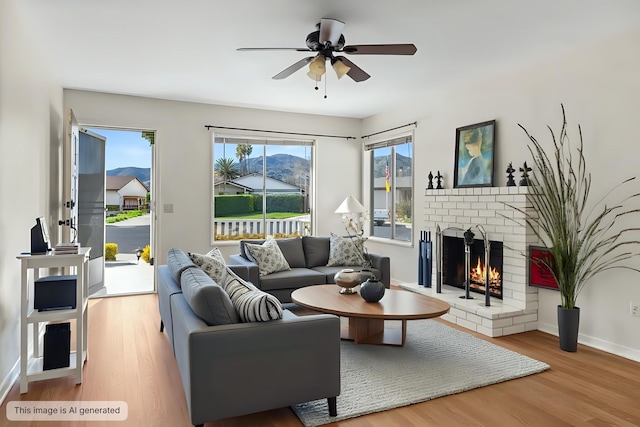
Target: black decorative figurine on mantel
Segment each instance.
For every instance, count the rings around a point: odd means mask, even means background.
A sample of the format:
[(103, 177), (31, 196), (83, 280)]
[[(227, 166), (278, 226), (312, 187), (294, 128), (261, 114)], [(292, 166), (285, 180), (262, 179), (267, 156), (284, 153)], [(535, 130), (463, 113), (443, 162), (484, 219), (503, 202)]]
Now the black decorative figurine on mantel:
[(508, 178), (507, 185), (508, 187), (512, 186), (516, 186), (516, 184), (514, 178), (513, 172), (515, 172), (515, 170), (512, 166), (512, 163), (510, 162), (506, 171), (508, 174)]
[(436, 177), (437, 181), (437, 185), (436, 189), (443, 189), (442, 185), (442, 181), (441, 183), (443, 177), (440, 173), (440, 171), (438, 171)]
[(433, 184), (433, 175), (431, 171), (430, 171), (428, 175), (428, 184), (427, 189), (434, 189)]
[(532, 171), (532, 168), (528, 167), (526, 162), (525, 160), (523, 167), (519, 168), (519, 170), (522, 174), (522, 177), (519, 183), (520, 186), (528, 186), (528, 173)]

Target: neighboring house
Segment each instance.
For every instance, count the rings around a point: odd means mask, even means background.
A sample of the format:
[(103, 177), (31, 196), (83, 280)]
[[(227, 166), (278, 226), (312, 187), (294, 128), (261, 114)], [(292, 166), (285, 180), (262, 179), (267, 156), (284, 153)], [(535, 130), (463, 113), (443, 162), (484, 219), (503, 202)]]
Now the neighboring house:
[(119, 206), (119, 210), (135, 210), (139, 209), (146, 204), (146, 199), (149, 189), (137, 177), (131, 176), (106, 176), (106, 206)]
[[(385, 177), (378, 177), (373, 179), (373, 204), (374, 209), (387, 209), (391, 212), (391, 207), (388, 205), (390, 200), (389, 195), (386, 191), (386, 181)], [(396, 177), (395, 180), (396, 202), (400, 202), (408, 200), (411, 200), (413, 187), (412, 176), (403, 176), (401, 177)]]
[(255, 173), (230, 180), (217, 182), (215, 183), (214, 194), (219, 195), (254, 193), (262, 193), (264, 184), (266, 188), (266, 193), (302, 194), (303, 190), (295, 185), (289, 184), (279, 180), (267, 177), (263, 183), (263, 175)]

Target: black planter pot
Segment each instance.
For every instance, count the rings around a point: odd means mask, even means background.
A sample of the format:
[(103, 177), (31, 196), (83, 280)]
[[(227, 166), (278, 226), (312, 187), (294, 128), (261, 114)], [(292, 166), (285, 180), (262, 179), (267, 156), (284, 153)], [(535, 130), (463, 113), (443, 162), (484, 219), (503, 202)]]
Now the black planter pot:
[(580, 312), (579, 306), (572, 309), (566, 309), (559, 305), (558, 304), (557, 311), (558, 327), (560, 346), (561, 349), (568, 352), (577, 352), (578, 335)]

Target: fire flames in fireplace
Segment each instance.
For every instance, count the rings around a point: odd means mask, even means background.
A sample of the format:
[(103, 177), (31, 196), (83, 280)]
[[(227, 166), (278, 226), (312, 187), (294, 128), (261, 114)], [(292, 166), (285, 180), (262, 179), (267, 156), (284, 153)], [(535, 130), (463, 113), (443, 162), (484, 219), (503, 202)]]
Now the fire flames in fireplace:
[[(471, 268), (470, 275), (471, 282), (470, 287), (479, 291), (484, 292), (485, 290), (486, 266), (481, 261), (479, 256), (478, 261), (476, 266)], [(501, 292), (501, 279), (499, 271), (492, 267), (489, 270), (489, 274), (490, 292), (496, 294)]]
[[(467, 275), (465, 268), (465, 247), (464, 240), (456, 236), (443, 236), (442, 261), (442, 279), (444, 284), (464, 289)], [(470, 280), (470, 290), (476, 293), (485, 294), (485, 251), (483, 242), (476, 239), (470, 249), (471, 270), (469, 274)], [(489, 263), (490, 268), (489, 275), (490, 295), (499, 299), (503, 299), (502, 290), (503, 243), (498, 241), (491, 241)]]

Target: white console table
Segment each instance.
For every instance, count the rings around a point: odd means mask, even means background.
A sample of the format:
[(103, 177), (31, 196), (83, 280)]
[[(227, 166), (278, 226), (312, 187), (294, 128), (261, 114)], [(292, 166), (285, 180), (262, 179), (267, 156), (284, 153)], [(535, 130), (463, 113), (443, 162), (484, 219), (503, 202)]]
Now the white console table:
[[(51, 254), (36, 255), (22, 254), (16, 257), (21, 260), (21, 341), (20, 394), (27, 393), (29, 381), (40, 380), (75, 375), (77, 385), (82, 383), (82, 367), (88, 356), (87, 328), (88, 312), (88, 267), (90, 247), (81, 247), (77, 254), (55, 255)], [(77, 277), (76, 288), (76, 308), (45, 311), (38, 311), (33, 309), (34, 281), (40, 277), (40, 268), (59, 268), (61, 267), (72, 267)], [(43, 359), (40, 355), (40, 323), (67, 320), (76, 319), (76, 351), (70, 353), (70, 366), (62, 368), (43, 370)], [(33, 324), (33, 355), (28, 355), (28, 324)], [(29, 273), (31, 268), (33, 272), (31, 279)]]

